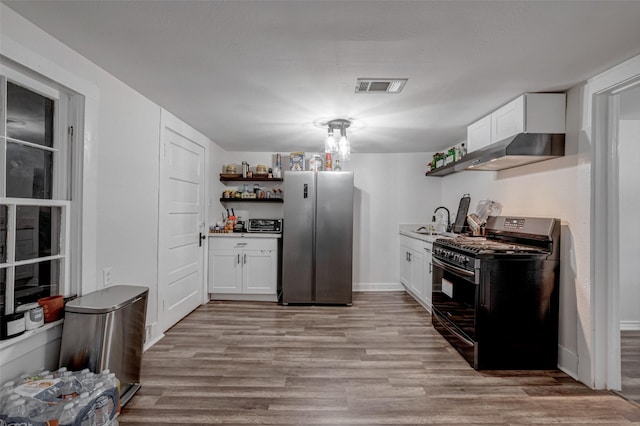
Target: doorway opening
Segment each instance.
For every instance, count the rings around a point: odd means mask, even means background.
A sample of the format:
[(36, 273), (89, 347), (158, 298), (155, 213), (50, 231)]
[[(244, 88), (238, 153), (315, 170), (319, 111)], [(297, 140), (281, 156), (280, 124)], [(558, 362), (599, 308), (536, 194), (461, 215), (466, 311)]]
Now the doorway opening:
[(640, 303), (640, 277), (635, 266), (636, 258), (640, 250), (640, 227), (629, 226), (634, 223), (640, 208), (640, 171), (637, 166), (640, 162), (640, 83), (612, 96), (614, 102), (612, 122), (617, 143), (618, 161), (618, 250), (619, 321), (620, 337), (620, 369), (621, 373), (620, 388), (621, 395), (640, 404)]

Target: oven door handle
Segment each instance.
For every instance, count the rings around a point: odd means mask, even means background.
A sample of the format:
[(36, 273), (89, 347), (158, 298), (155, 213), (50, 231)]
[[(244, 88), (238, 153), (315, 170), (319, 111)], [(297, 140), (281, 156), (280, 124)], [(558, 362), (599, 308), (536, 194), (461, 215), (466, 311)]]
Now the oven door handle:
[(433, 315), (435, 317), (439, 324), (443, 326), (445, 328), (451, 333), (468, 345), (470, 346), (474, 346), (474, 343), (464, 336), (453, 327), (449, 326), (451, 325), (446, 324), (446, 320), (442, 320), (437, 313)]
[(474, 277), (476, 272), (466, 270), (452, 265), (447, 264), (434, 257), (432, 260), (433, 264), (443, 269), (455, 274), (464, 276), (469, 277)]

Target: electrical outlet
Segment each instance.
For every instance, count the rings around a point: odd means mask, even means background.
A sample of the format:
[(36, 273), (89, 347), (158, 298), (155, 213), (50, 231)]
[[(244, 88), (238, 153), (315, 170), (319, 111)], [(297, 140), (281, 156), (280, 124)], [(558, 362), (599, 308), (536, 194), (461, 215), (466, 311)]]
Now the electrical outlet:
[(108, 287), (112, 285), (112, 267), (108, 267), (103, 269), (103, 287)]

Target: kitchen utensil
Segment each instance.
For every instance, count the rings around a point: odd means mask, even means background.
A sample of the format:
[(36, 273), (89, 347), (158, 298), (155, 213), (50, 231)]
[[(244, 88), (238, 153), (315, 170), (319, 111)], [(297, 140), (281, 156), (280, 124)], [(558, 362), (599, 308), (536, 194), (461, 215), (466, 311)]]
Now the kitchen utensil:
[(464, 194), (460, 200), (458, 210), (455, 218), (455, 222), (453, 226), (452, 232), (459, 233), (463, 232), (465, 225), (465, 220), (466, 222), (469, 207), (471, 198), (470, 199), (470, 194)]
[(477, 209), (476, 207), (476, 212), (481, 221), (486, 221), (489, 216), (499, 216), (502, 210), (502, 206), (500, 203), (490, 200), (483, 200), (478, 203)]

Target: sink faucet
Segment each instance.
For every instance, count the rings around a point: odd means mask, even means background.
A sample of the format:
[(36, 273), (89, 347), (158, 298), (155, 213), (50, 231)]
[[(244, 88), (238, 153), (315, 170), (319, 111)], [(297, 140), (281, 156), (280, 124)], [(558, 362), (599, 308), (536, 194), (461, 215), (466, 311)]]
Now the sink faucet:
[(444, 209), (447, 213), (447, 226), (446, 230), (447, 232), (450, 231), (451, 224), (450, 219), (450, 214), (449, 210), (445, 207), (443, 206), (439, 206), (441, 207), (437, 207), (434, 211), (434, 214), (432, 220), (434, 223), (436, 220), (436, 219), (435, 215), (439, 209)]

